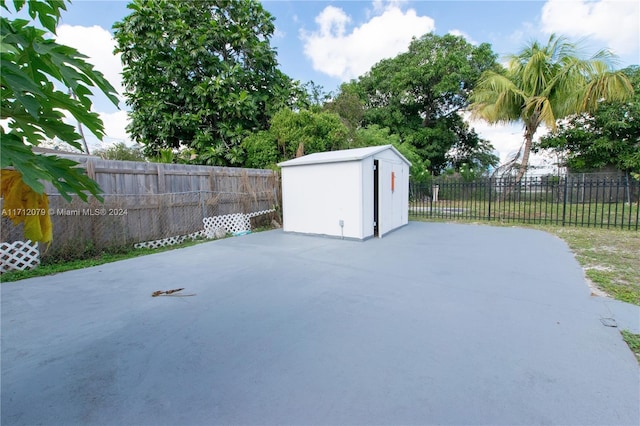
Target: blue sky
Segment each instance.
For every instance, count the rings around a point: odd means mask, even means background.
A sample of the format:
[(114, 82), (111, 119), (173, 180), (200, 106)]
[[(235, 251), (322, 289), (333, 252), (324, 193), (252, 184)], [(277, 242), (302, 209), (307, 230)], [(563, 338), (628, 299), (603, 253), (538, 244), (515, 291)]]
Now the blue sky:
[[(386, 57), (392, 57), (406, 49), (411, 38), (432, 31), (440, 35), (451, 33), (463, 36), (472, 43), (489, 43), (500, 56), (516, 52), (527, 42), (534, 39), (544, 42), (552, 32), (567, 35), (573, 40), (584, 39), (585, 52), (591, 54), (600, 49), (609, 48), (619, 55), (621, 67), (640, 63), (640, 7), (638, 1), (616, 0), (472, 1), (415, 1), (393, 0), (341, 1), (286, 1), (264, 0), (263, 5), (275, 18), (276, 32), (270, 43), (277, 49), (281, 70), (293, 78), (304, 82), (312, 80), (329, 91), (335, 91), (340, 84), (365, 72), (376, 62)], [(126, 1), (77, 0), (68, 5), (58, 31), (59, 41), (79, 49), (120, 89), (119, 76), (121, 69), (118, 58), (113, 56), (112, 25), (129, 14)], [(491, 140), (503, 158), (518, 147), (521, 140), (519, 125), (504, 128), (490, 127), (483, 123), (472, 123), (482, 136)], [(128, 141), (124, 128), (126, 121), (126, 107), (123, 101), (120, 112), (103, 99), (97, 97), (94, 110), (101, 113), (107, 129), (107, 143), (121, 140)]]

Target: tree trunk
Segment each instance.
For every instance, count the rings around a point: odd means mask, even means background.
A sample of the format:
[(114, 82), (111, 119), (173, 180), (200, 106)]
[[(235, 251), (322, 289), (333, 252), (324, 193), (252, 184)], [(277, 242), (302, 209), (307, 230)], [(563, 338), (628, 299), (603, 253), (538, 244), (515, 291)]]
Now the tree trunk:
[(529, 125), (525, 125), (525, 132), (524, 136), (525, 142), (523, 147), (524, 151), (522, 159), (516, 176), (514, 181), (505, 187), (499, 198), (500, 202), (506, 200), (512, 192), (519, 184), (526, 173), (528, 166), (529, 159), (533, 140), (533, 136), (535, 133), (537, 126)]
[(533, 139), (535, 132), (535, 128), (531, 128), (534, 126), (528, 126), (528, 124), (525, 128), (525, 134), (524, 136), (525, 140), (523, 157), (517, 174), (515, 180), (516, 185), (521, 181), (527, 171), (528, 165)]
[[(82, 140), (85, 153), (85, 154), (90, 155), (90, 153), (85, 136), (83, 130), (82, 125), (79, 120), (78, 122), (77, 120), (77, 127), (80, 134)], [(75, 100), (79, 99), (77, 97), (71, 88), (69, 88), (69, 95)]]

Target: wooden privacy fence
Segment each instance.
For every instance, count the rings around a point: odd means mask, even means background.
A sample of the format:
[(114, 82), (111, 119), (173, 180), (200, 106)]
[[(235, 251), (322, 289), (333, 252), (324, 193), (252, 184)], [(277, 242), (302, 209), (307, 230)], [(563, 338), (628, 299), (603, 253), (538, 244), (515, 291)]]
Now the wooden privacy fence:
[[(277, 209), (279, 204), (279, 181), (277, 173), (270, 170), (150, 163), (105, 160), (89, 158), (73, 158), (79, 160), (89, 175), (98, 182), (103, 192), (104, 203), (91, 196), (86, 203), (75, 195), (70, 203), (48, 186), (50, 212), (53, 224), (54, 240), (45, 255), (68, 258), (77, 258), (87, 254), (111, 248), (128, 247), (138, 243), (195, 234), (202, 231), (204, 218), (238, 213), (247, 214)], [(15, 226), (6, 218), (2, 218), (1, 240), (9, 243), (24, 239), (22, 226)], [(261, 220), (269, 223), (278, 217), (274, 214), (251, 218), (255, 225)]]
[[(100, 185), (103, 194), (150, 194), (179, 193), (203, 191), (218, 193), (248, 193), (252, 190), (278, 190), (277, 173), (271, 170), (177, 164), (152, 163), (128, 161), (105, 160), (89, 156), (77, 156), (72, 159), (78, 162), (86, 169), (88, 175)], [(51, 194), (56, 192), (52, 186), (47, 186), (47, 193)]]

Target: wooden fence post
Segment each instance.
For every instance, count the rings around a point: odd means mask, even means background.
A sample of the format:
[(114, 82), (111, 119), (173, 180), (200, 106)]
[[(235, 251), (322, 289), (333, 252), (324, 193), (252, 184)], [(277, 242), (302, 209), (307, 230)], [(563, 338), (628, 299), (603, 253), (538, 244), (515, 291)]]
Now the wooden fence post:
[(163, 165), (162, 163), (158, 163), (156, 170), (157, 170), (157, 183), (158, 193), (162, 194), (166, 192), (165, 178)]

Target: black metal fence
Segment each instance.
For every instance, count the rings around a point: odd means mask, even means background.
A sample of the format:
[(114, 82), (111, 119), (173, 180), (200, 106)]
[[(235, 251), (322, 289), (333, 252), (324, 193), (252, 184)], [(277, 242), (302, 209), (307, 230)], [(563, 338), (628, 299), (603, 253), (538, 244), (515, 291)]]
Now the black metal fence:
[(409, 214), (413, 216), (443, 219), (455, 219), (497, 221), (508, 222), (625, 229), (638, 231), (640, 226), (640, 211), (639, 207), (640, 181), (626, 175), (612, 177), (596, 175), (581, 174), (579, 175), (532, 177), (525, 178), (518, 183), (512, 178), (489, 178), (470, 182), (450, 177), (436, 178), (427, 183), (410, 183), (410, 193)]

